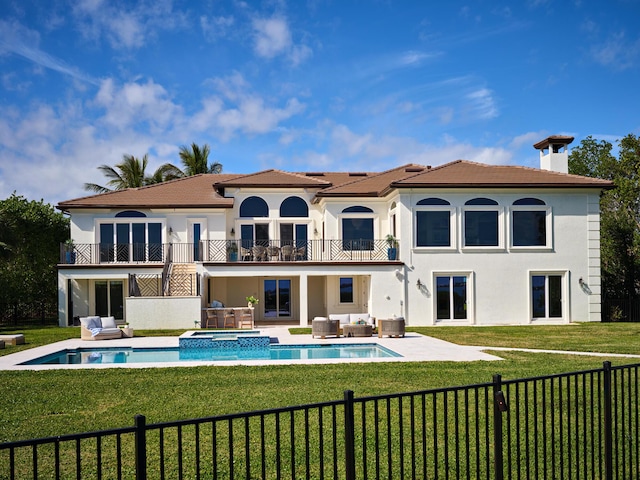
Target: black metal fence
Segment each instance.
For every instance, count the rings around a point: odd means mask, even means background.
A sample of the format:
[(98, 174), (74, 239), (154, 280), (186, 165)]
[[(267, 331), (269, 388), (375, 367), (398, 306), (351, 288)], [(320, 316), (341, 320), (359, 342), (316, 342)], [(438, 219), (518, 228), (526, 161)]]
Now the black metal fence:
[(387, 240), (302, 240), (291, 241), (269, 240), (250, 241), (240, 240), (205, 240), (195, 243), (147, 244), (76, 244), (72, 247), (60, 244), (60, 264), (65, 265), (116, 264), (164, 264), (169, 258), (176, 263), (206, 262), (210, 263), (237, 262), (297, 262), (306, 261), (329, 262), (359, 262), (397, 260), (397, 249), (390, 250)]
[(7, 303), (0, 303), (0, 326), (7, 326), (48, 325), (56, 325), (58, 322), (58, 309), (57, 300), (53, 302), (41, 302), (41, 301), (30, 303), (19, 302)]
[(640, 322), (640, 297), (629, 297), (627, 298), (603, 298), (602, 303), (602, 322)]
[(134, 427), (0, 444), (0, 477), (5, 478), (77, 478), (282, 479), (425, 479), (430, 478), (461, 479), (640, 479), (640, 434), (638, 377), (640, 364), (614, 367), (606, 361), (601, 369), (506, 381), (497, 374), (490, 383), (354, 399), (352, 391), (346, 391), (343, 399), (314, 404), (147, 425), (144, 416), (136, 416)]

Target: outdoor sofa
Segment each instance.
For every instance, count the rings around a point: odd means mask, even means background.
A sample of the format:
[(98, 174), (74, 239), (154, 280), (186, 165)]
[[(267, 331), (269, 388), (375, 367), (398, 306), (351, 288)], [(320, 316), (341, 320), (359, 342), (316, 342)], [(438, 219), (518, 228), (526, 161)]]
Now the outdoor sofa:
[(322, 338), (326, 338), (326, 336), (334, 336), (339, 337), (343, 334), (342, 330), (345, 325), (365, 325), (370, 327), (368, 330), (370, 336), (372, 331), (375, 326), (375, 318), (367, 313), (348, 313), (344, 314), (330, 314), (329, 318), (323, 317), (315, 317), (312, 321), (312, 338), (318, 336)]
[(81, 339), (84, 340), (105, 340), (122, 338), (122, 333), (121, 329), (117, 327), (114, 316), (109, 317), (89, 316), (89, 317), (80, 317)]

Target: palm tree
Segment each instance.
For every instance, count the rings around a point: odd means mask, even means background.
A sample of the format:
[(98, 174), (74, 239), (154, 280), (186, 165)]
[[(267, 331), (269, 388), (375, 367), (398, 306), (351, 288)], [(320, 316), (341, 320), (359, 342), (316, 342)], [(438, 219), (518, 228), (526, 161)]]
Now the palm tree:
[(146, 154), (140, 159), (132, 155), (124, 154), (122, 162), (113, 167), (106, 165), (102, 165), (98, 167), (109, 180), (107, 184), (110, 188), (91, 183), (85, 183), (84, 188), (87, 190), (102, 193), (129, 188), (134, 188), (157, 183), (175, 178), (181, 177), (181, 171), (176, 167), (169, 163), (163, 165), (156, 170), (152, 176), (146, 176), (145, 171), (148, 164), (148, 155)]
[(184, 176), (190, 176), (205, 173), (212, 173), (216, 174), (222, 172), (222, 164), (214, 161), (209, 165), (208, 157), (210, 152), (209, 144), (205, 144), (201, 147), (194, 143), (192, 143), (190, 147), (184, 146), (180, 147), (179, 155), (185, 168), (183, 171)]

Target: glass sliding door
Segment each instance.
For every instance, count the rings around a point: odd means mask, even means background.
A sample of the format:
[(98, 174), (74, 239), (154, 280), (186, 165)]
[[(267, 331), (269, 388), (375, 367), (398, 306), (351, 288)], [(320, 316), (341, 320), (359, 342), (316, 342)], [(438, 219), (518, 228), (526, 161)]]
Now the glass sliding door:
[(114, 262), (114, 224), (100, 224), (100, 243), (99, 247), (100, 255), (100, 262)]
[(162, 223), (149, 223), (148, 225), (149, 261), (155, 262), (159, 262), (163, 261), (162, 229)]
[(135, 223), (131, 225), (132, 233), (132, 237), (133, 261), (135, 262), (146, 261), (146, 245), (145, 224), (139, 223)]
[(113, 316), (118, 320), (124, 319), (124, 282), (120, 280), (115, 280), (109, 281), (105, 280), (103, 281), (96, 281), (94, 289), (95, 295), (95, 314), (102, 317)]
[(291, 317), (291, 279), (269, 279), (264, 281), (264, 317), (268, 319)]

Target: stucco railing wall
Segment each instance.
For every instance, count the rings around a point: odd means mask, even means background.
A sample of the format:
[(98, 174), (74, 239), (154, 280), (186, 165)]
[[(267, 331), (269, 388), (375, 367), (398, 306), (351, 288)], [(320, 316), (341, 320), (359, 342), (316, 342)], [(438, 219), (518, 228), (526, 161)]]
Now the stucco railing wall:
[(200, 322), (202, 305), (200, 297), (129, 297), (125, 298), (127, 316), (126, 320), (133, 329), (166, 329), (194, 329), (195, 321)]

